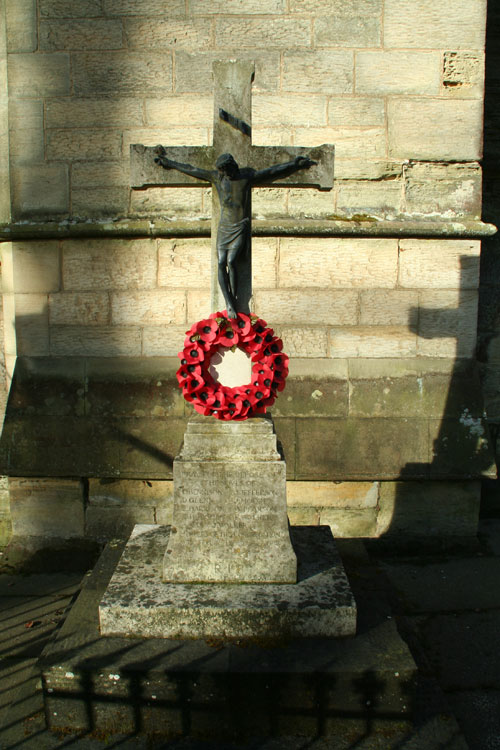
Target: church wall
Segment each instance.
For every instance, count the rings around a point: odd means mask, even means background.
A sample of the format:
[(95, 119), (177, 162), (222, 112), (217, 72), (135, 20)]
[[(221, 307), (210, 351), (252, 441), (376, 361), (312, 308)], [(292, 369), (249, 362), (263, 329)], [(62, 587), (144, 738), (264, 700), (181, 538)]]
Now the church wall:
[[(7, 23), (10, 168), (10, 195), (4, 201), (22, 238), (3, 243), (5, 340), (8, 373), (17, 355), (36, 359), (93, 358), (133, 362), (176, 356), (188, 326), (209, 313), (210, 239), (199, 232), (201, 220), (211, 218), (211, 189), (129, 188), (129, 145), (210, 145), (212, 138), (212, 60), (240, 57), (256, 60), (253, 94), (253, 143), (260, 145), (336, 145), (334, 190), (263, 188), (253, 191), (254, 222), (287, 220), (341, 222), (351, 236), (256, 236), (253, 241), (254, 309), (276, 329), (293, 359), (289, 385), (273, 410), (289, 464), (289, 500), (292, 523), (329, 523), (339, 536), (373, 536), (418, 528), (420, 534), (469, 535), (477, 522), (479, 486), (475, 481), (442, 482), (447, 464), (434, 461), (433, 447), (443, 439), (442, 416), (455, 403), (473, 445), (480, 406), (466, 414), (462, 400), (450, 398), (457, 362), (475, 357), (480, 244), (482, 127), (485, 0), (452, 0), (442, 7), (429, 0), (216, 0), (3, 0)], [(108, 479), (100, 468), (90, 465), (71, 478), (15, 477), (10, 480), (16, 533), (27, 532), (32, 514), (46, 534), (111, 536), (140, 521), (167, 522), (171, 506), (171, 483), (151, 476), (115, 479), (115, 494), (103, 494), (99, 483)], [(353, 429), (365, 447), (387, 442), (385, 455), (398, 456), (398, 441), (427, 471), (407, 494), (392, 463), (385, 476), (373, 475), (380, 456), (351, 442)], [(69, 494), (78, 512), (50, 531), (51, 517), (61, 523), (59, 481), (72, 483)], [(169, 440), (181, 436), (185, 410), (176, 393), (171, 400)], [(168, 234), (168, 222), (191, 226), (193, 237)], [(366, 473), (341, 482), (340, 461), (352, 472), (369, 465)], [(415, 222), (409, 237), (397, 233), (401, 223)], [(380, 417), (392, 425), (387, 433), (371, 420)], [(473, 476), (492, 470), (479, 462)], [(412, 462), (401, 459), (401, 477)], [(128, 225), (130, 237), (117, 236)]]

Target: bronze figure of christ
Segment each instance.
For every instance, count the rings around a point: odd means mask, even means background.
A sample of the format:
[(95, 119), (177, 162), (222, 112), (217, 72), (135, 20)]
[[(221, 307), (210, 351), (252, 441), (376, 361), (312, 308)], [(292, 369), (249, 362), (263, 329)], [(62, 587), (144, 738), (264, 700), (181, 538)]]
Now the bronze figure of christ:
[(240, 168), (232, 155), (228, 153), (223, 154), (217, 159), (214, 170), (209, 171), (189, 164), (178, 162), (168, 158), (163, 147), (157, 146), (155, 162), (166, 169), (172, 169), (210, 183), (216, 187), (220, 203), (221, 210), (216, 243), (218, 259), (218, 279), (226, 304), (228, 316), (233, 319), (237, 316), (236, 299), (238, 281), (235, 264), (239, 255), (246, 250), (251, 234), (251, 221), (250, 198), (252, 186), (268, 182), (290, 175), (299, 170), (306, 169), (317, 163), (307, 157), (299, 156), (290, 161), (259, 170), (248, 167)]

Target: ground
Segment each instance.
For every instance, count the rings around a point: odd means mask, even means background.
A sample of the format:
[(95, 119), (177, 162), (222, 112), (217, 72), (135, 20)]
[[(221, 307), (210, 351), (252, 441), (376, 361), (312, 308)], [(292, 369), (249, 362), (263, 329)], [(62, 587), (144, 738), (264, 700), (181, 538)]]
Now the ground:
[[(500, 628), (500, 518), (491, 516), (481, 521), (478, 543), (437, 553), (424, 549), (412, 555), (395, 552), (390, 545), (371, 542), (367, 546), (356, 540), (341, 540), (340, 547), (356, 597), (365, 601), (360, 608), (361, 619), (370, 618), (374, 608), (386, 607), (411, 649), (421, 676), (417, 725), (413, 733), (393, 736), (366, 722), (366, 731), (353, 742), (347, 736), (323, 738), (277, 738), (245, 744), (247, 749), (285, 750), (387, 750), (391, 748), (410, 750), (466, 750), (500, 750), (500, 653), (498, 649)], [(46, 730), (36, 662), (38, 656), (64, 619), (86, 575), (84, 569), (63, 573), (54, 571), (54, 558), (36, 556), (38, 572), (29, 571), (29, 563), (19, 572), (21, 555), (7, 551), (1, 556), (0, 595), (2, 643), (0, 647), (0, 748), (44, 749), (77, 747), (82, 750), (104, 748), (171, 748), (175, 750), (224, 750), (224, 743), (201, 743), (187, 738), (157, 745), (145, 737), (53, 735)], [(43, 564), (50, 572), (39, 572)], [(80, 567), (86, 562), (81, 555)]]

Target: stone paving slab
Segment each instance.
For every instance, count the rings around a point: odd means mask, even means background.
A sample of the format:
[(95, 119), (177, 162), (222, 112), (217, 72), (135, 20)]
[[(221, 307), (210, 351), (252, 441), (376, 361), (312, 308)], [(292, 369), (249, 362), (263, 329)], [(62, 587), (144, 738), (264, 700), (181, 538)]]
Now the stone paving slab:
[(52, 635), (55, 629), (64, 616), (66, 608), (71, 601), (71, 597), (48, 596), (44, 597), (0, 596), (0, 609), (2, 613), (2, 620), (0, 628), (0, 658), (6, 656), (12, 657), (27, 658), (38, 656)]
[(432, 563), (414, 562), (406, 564), (395, 561), (379, 563), (396, 590), (406, 611), (414, 613), (472, 610), (477, 609), (500, 607), (500, 557), (477, 557), (446, 560)]
[(82, 573), (48, 573), (46, 574), (16, 575), (4, 574), (0, 576), (0, 597), (7, 596), (39, 596), (43, 593), (44, 597), (52, 595), (59, 597), (64, 597), (73, 596), (79, 589), (82, 577)]
[(447, 691), (459, 689), (490, 688), (500, 689), (500, 651), (498, 647), (500, 640), (500, 609), (486, 612), (446, 614), (422, 618), (416, 624), (418, 635), (421, 640), (428, 659), (434, 670), (442, 688)]
[(459, 691), (449, 695), (449, 703), (457, 716), (462, 729), (469, 743), (470, 750), (500, 750), (500, 735), (499, 728), (500, 706), (500, 690), (477, 690), (475, 691)]

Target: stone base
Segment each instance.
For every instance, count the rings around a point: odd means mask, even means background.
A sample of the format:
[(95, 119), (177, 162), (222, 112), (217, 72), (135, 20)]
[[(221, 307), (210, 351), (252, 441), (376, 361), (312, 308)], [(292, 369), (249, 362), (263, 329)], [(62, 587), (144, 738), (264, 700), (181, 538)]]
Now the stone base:
[(404, 735), (411, 731), (411, 718), (416, 709), (416, 667), (408, 648), (399, 635), (394, 620), (388, 618), (384, 607), (380, 608), (376, 582), (369, 582), (369, 601), (362, 601), (364, 612), (360, 631), (354, 638), (291, 639), (272, 644), (265, 640), (242, 643), (217, 640), (170, 640), (99, 636), (97, 609), (122, 550), (121, 544), (109, 543), (55, 639), (48, 644), (39, 662), (48, 728), (57, 731), (75, 730), (102, 733), (129, 733), (167, 737), (183, 735), (210, 738), (277, 737), (287, 735), (329, 736), (336, 742), (339, 734), (350, 738), (344, 747), (352, 747), (356, 737), (363, 746), (367, 732), (380, 730), (378, 748), (402, 747), (388, 740), (388, 734), (403, 721)]
[(162, 557), (170, 535), (170, 526), (136, 525), (99, 607), (100, 634), (154, 638), (241, 638), (336, 637), (354, 635), (356, 630), (356, 605), (329, 527), (296, 527), (292, 529), (292, 541), (298, 558), (298, 582), (294, 584), (190, 584), (162, 583), (161, 578)]

